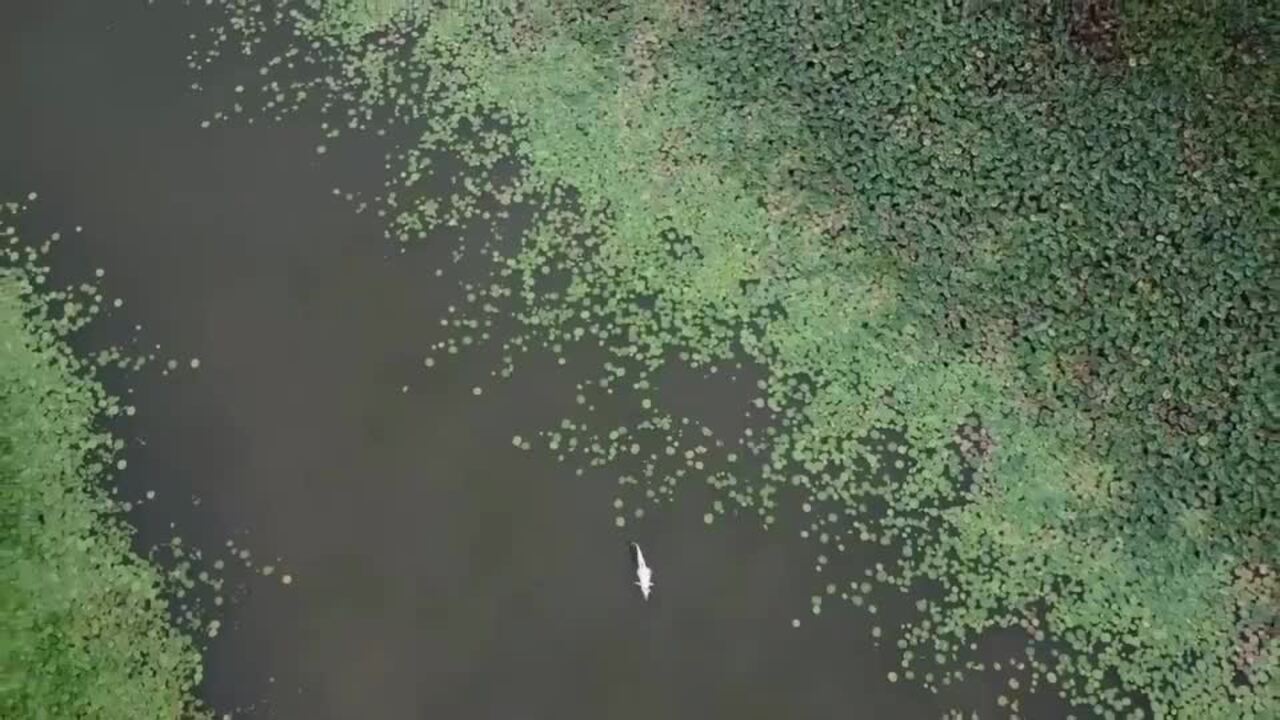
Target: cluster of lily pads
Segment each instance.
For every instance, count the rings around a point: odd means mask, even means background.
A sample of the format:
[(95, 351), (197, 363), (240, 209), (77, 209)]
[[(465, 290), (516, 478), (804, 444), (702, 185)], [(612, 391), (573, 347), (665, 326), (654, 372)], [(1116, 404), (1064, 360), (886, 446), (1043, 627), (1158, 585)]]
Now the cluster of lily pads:
[[(18, 219), (26, 203), (0, 205), (0, 716), (8, 718), (96, 717), (162, 719), (209, 716), (193, 693), (201, 678), (201, 656), (190, 634), (171, 620), (171, 602), (196, 585), (180, 562), (165, 569), (132, 551), (132, 529), (122, 520), (123, 505), (102, 482), (126, 464), (118, 456), (124, 444), (101, 428), (101, 419), (133, 414), (133, 408), (110, 396), (94, 378), (97, 365), (133, 366), (136, 361), (115, 349), (85, 360), (70, 351), (66, 338), (109, 305), (94, 282), (58, 289), (49, 287), (46, 255), (61, 233), (35, 241), (23, 237)], [(189, 630), (203, 622), (189, 607), (174, 605)]]
[[(613, 358), (589, 387), (635, 391), (652, 413), (639, 427), (584, 432), (572, 423), (541, 436), (551, 450), (589, 450), (597, 465), (640, 455), (655, 493), (674, 477), (704, 477), (733, 506), (772, 522), (779, 488), (796, 487), (861, 540), (897, 549), (897, 562), (877, 571), (876, 580), (908, 590), (928, 581), (941, 589), (901, 634), (906, 679), (937, 680), (990, 628), (1024, 627), (1029, 665), (1070, 700), (1111, 715), (1262, 718), (1280, 712), (1280, 622), (1277, 333), (1278, 152), (1277, 9), (1232, 0), (1151, 4), (878, 0), (850, 3), (716, 3), (703, 0), (532, 0), (520, 3), (430, 3), (405, 0), (304, 0), (280, 5), (228, 0), (230, 22), (212, 46), (262, 56), (260, 98), (269, 112), (313, 102), (332, 115), (328, 139), (390, 117), (420, 131), (416, 144), (394, 160), (380, 207), (390, 235), (410, 243), (462, 225), (531, 217), (527, 229), (474, 250), (493, 265), (489, 279), (472, 285), (448, 352), (488, 336), (495, 317), (514, 312), (523, 324), (508, 351), (597, 341)], [(714, 471), (693, 444), (678, 452), (681, 424), (653, 405), (653, 376), (676, 356), (700, 369), (745, 362), (760, 370), (760, 432), (738, 443), (752, 451)], [(454, 188), (444, 200), (423, 187), (445, 174)], [(293, 39), (273, 47), (270, 30)]]

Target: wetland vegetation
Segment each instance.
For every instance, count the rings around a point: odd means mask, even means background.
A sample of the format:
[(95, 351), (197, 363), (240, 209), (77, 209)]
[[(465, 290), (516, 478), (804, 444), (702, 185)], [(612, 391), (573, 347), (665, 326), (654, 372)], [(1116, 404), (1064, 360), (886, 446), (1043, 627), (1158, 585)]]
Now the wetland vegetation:
[(4, 243), (5, 264), (0, 273), (0, 716), (7, 718), (168, 718), (197, 716), (202, 710), (192, 694), (201, 677), (200, 656), (190, 636), (173, 624), (170, 612), (174, 581), (149, 560), (133, 553), (130, 530), (109, 490), (109, 479), (125, 465), (116, 455), (123, 443), (101, 429), (101, 419), (132, 411), (107, 394), (94, 378), (94, 364), (78, 359), (67, 346), (67, 336), (94, 316), (104, 300), (91, 284), (60, 290), (49, 289), (41, 248), (48, 249), (50, 237), (39, 243), (24, 241), (19, 230), (20, 204), (0, 206), (0, 238)]
[[(518, 312), (528, 331), (507, 348), (595, 338), (615, 354), (601, 382), (646, 391), (652, 373), (676, 352), (705, 367), (747, 358), (766, 370), (758, 405), (770, 418), (753, 467), (705, 478), (725, 492), (726, 504), (773, 520), (775, 490), (797, 485), (864, 540), (899, 548), (900, 559), (876, 578), (904, 589), (937, 585), (901, 638), (904, 676), (932, 686), (951, 681), (977, 636), (994, 627), (1024, 627), (1034, 674), (1097, 713), (1201, 717), (1262, 717), (1277, 710), (1276, 444), (1276, 10), (1259, 3), (964, 2), (726, 3), (698, 2), (447, 4), (311, 0), (282, 13), (238, 3), (224, 48), (250, 41), (260, 27), (286, 27), (304, 41), (267, 59), (262, 72), (311, 57), (331, 73), (310, 88), (334, 109), (330, 138), (383, 112), (426, 125), (422, 141), (401, 160), (383, 203), (391, 234), (409, 242), (428, 229), (490, 214), (483, 201), (536, 208), (534, 225), (513, 252), (485, 249), (495, 262), (493, 284), (473, 288), (473, 315), (452, 321), (468, 343), (498, 311)], [(443, 152), (467, 164), (450, 204), (414, 194)], [(597, 460), (648, 452), (630, 427), (580, 439)], [(272, 80), (265, 96), (269, 110), (297, 96)], [(544, 434), (557, 453), (572, 430)], [(641, 431), (671, 424), (658, 409)]]
[[(855, 543), (879, 544), (894, 558), (826, 590), (872, 613), (882, 590), (908, 599), (914, 619), (873, 633), (900, 652), (889, 678), (938, 690), (989, 668), (978, 649), (983, 637), (1011, 627), (1025, 636), (1024, 680), (1010, 679), (1000, 704), (1016, 715), (1027, 688), (1050, 687), (1083, 713), (1107, 717), (1267, 718), (1280, 714), (1280, 530), (1277, 248), (1280, 156), (1280, 13), (1273, 4), (1234, 0), (1153, 3), (1092, 0), (719, 3), (691, 0), (429, 3), (416, 0), (223, 0), (227, 20), (199, 40), (188, 62), (195, 71), (229, 58), (250, 58), (256, 72), (203, 127), (319, 108), (322, 156), (349, 134), (404, 123), (419, 139), (388, 162), (385, 193), (358, 206), (376, 209), (390, 237), (411, 245), (464, 225), (489, 227), (491, 240), (456, 249), (488, 263), (488, 277), (468, 283), (444, 322), (451, 334), (423, 362), (428, 370), (488, 342), (500, 348), (502, 378), (517, 371), (525, 350), (598, 343), (609, 359), (579, 378), (581, 417), (516, 435), (512, 444), (588, 468), (640, 463), (618, 481), (660, 501), (680, 482), (706, 483), (719, 493), (705, 521), (736, 513), (823, 544), (822, 565)], [(60, 343), (60, 318), (17, 268), (3, 286), (5, 511), (4, 628), (0, 714), (165, 717), (197, 709), (198, 654), (166, 617), (161, 571), (129, 554), (127, 533), (96, 484), (110, 470), (113, 442), (94, 421), (118, 409)], [(712, 372), (743, 365), (759, 369), (750, 430), (724, 441), (664, 405), (656, 386), (675, 360)], [(637, 422), (603, 429), (589, 421), (595, 398), (615, 390), (636, 400)], [(777, 497), (798, 491), (808, 525), (785, 526)], [(500, 228), (516, 213), (533, 219), (512, 238)], [(618, 527), (644, 516), (616, 501)], [(506, 315), (520, 321), (513, 334), (497, 332)]]

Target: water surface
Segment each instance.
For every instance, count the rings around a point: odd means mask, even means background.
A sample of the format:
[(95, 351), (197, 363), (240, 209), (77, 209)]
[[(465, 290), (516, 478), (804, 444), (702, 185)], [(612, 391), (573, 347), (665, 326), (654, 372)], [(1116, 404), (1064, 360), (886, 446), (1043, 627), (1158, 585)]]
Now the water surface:
[[(703, 523), (709, 497), (692, 482), (679, 501), (621, 529), (614, 525), (615, 471), (576, 475), (543, 452), (520, 452), (510, 441), (574, 413), (576, 373), (598, 360), (587, 348), (572, 350), (565, 368), (538, 354), (508, 383), (494, 380), (495, 352), (476, 350), (424, 370), (422, 359), (444, 332), (436, 321), (459, 296), (447, 236), (404, 253), (383, 238), (376, 216), (356, 214), (331, 188), (378, 191), (391, 138), (347, 138), (318, 157), (318, 119), (305, 113), (279, 123), (200, 128), (200, 121), (227, 99), (191, 93), (187, 34), (213, 18), (207, 9), (84, 0), (20, 0), (0, 8), (0, 82), (6, 109), (0, 116), (0, 189), (9, 197), (39, 191), (38, 222), (86, 227), (58, 253), (60, 277), (84, 277), (103, 267), (107, 294), (126, 302), (81, 340), (87, 347), (132, 341), (179, 365), (167, 376), (154, 369), (112, 380), (140, 411), (119, 429), (129, 440), (125, 495), (159, 494), (134, 513), (142, 548), (180, 534), (186, 543), (215, 551), (230, 538), (281, 569), (271, 578), (231, 577), (246, 590), (224, 610), (224, 631), (208, 645), (205, 696), (221, 711), (272, 718), (934, 718), (953, 706), (994, 716), (998, 681), (971, 684), (946, 701), (887, 678), (897, 654), (870, 642), (871, 617), (832, 603), (820, 618), (809, 615), (809, 598), (828, 582), (813, 570), (816, 548), (792, 532), (763, 532), (750, 520)], [(711, 425), (739, 425), (751, 391), (745, 382), (704, 385), (693, 374), (674, 372), (664, 391), (676, 398), (706, 397), (701, 410)], [(656, 572), (656, 597), (646, 605), (631, 584), (625, 542), (640, 539)], [(208, 84), (231, 88), (254, 67), (223, 63)], [(622, 398), (597, 410), (602, 424), (628, 419), (632, 406)]]

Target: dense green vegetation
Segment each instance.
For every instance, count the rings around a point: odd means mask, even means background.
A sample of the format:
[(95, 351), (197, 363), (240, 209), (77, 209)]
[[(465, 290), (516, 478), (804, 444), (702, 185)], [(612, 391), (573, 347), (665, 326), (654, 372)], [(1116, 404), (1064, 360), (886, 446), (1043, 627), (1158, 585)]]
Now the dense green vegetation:
[(201, 714), (191, 694), (200, 677), (200, 657), (189, 637), (170, 624), (165, 578), (156, 566), (131, 551), (129, 530), (101, 483), (114, 466), (119, 443), (101, 430), (96, 420), (121, 410), (92, 378), (91, 368), (69, 353), (64, 336), (92, 314), (95, 293), (91, 287), (62, 293), (42, 290), (43, 275), (34, 246), (21, 243), (13, 224), (17, 206), (0, 207), (0, 233), (8, 257), (0, 274), (0, 717), (19, 719), (111, 718), (128, 719), (193, 717)]
[[(761, 405), (776, 412), (760, 468), (707, 479), (769, 520), (775, 488), (790, 483), (837, 507), (863, 538), (901, 548), (901, 562), (877, 578), (906, 588), (927, 577), (943, 589), (903, 637), (905, 676), (936, 684), (984, 629), (1025, 626), (1036, 673), (1097, 712), (1184, 717), (1273, 717), (1280, 713), (1280, 552), (1277, 348), (1277, 220), (1280, 215), (1277, 42), (1280, 11), (1266, 3), (948, 2), (717, 3), (688, 0), (431, 4), (405, 1), (308, 0), (279, 13), (237, 2), (234, 27), (253, 36), (273, 20), (297, 30), (302, 44), (263, 63), (263, 74), (307, 55), (331, 64), (335, 73), (308, 86), (353, 129), (381, 111), (421, 121), (429, 127), (385, 198), (393, 232), (406, 240), (514, 204), (535, 203), (537, 219), (514, 256), (496, 255), (495, 283), (473, 288), (476, 318), (455, 322), (462, 334), (481, 334), (485, 315), (513, 295), (532, 336), (551, 344), (595, 336), (617, 354), (609, 374), (639, 390), (674, 351), (703, 364), (747, 358), (768, 370)], [(451, 202), (418, 197), (441, 152), (459, 156), (468, 167)], [(903, 434), (908, 445), (897, 474), (886, 473), (884, 430)], [(263, 87), (266, 109), (278, 110), (302, 98), (271, 78)]]

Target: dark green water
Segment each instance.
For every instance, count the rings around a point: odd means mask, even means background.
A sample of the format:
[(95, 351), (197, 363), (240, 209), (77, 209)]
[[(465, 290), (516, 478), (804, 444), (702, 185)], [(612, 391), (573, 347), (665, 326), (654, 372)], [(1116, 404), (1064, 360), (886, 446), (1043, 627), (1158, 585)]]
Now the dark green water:
[[(376, 193), (392, 138), (348, 137), (318, 158), (318, 120), (303, 113), (282, 123), (200, 128), (199, 121), (229, 99), (191, 93), (187, 34), (212, 19), (205, 9), (132, 2), (21, 0), (0, 6), (0, 189), (8, 199), (40, 192), (34, 223), (64, 231), (58, 276), (83, 279), (103, 267), (105, 292), (126, 302), (78, 341), (88, 348), (130, 342), (178, 362), (178, 370), (113, 376), (111, 386), (140, 407), (138, 415), (117, 427), (129, 441), (126, 497), (158, 496), (133, 513), (141, 549), (179, 534), (190, 545), (218, 551), (229, 538), (281, 569), (270, 580), (231, 569), (222, 633), (208, 644), (205, 696), (222, 712), (273, 718), (935, 718), (952, 708), (998, 717), (1003, 678), (979, 677), (943, 699), (885, 677), (897, 664), (895, 649), (872, 644), (871, 626), (891, 627), (898, 607), (885, 604), (878, 620), (834, 602), (815, 618), (808, 598), (845, 575), (813, 571), (818, 548), (792, 530), (763, 532), (750, 520), (702, 523), (710, 496), (691, 481), (676, 502), (620, 529), (614, 526), (615, 470), (578, 476), (543, 453), (518, 451), (510, 441), (575, 413), (575, 372), (599, 360), (588, 348), (571, 350), (567, 367), (535, 354), (509, 383), (495, 381), (496, 353), (475, 350), (424, 371), (421, 360), (444, 333), (436, 321), (458, 297), (457, 280), (475, 269), (451, 263), (452, 240), (442, 236), (405, 254), (382, 238), (379, 222), (330, 194), (333, 186)], [(673, 368), (662, 392), (715, 428), (741, 427), (753, 378), (707, 380)], [(657, 576), (656, 598), (645, 605), (632, 585), (626, 542), (640, 539)], [(621, 399), (598, 407), (599, 428), (625, 421), (632, 405)], [(252, 69), (224, 62), (209, 85), (231, 87)], [(990, 658), (1006, 658), (1023, 644), (1012, 636), (991, 641)], [(859, 573), (872, 556), (853, 554), (837, 570)], [(1061, 712), (1042, 701), (1023, 717), (1059, 717)]]

